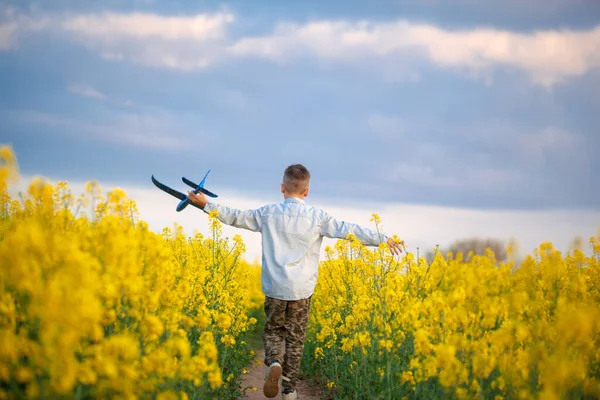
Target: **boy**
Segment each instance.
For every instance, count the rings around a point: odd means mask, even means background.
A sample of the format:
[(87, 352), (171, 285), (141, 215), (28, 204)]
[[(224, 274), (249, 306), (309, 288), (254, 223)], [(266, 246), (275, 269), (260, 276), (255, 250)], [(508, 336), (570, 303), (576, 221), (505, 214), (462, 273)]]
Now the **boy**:
[[(296, 385), (299, 373), (311, 299), (317, 281), (320, 250), (323, 237), (345, 239), (351, 232), (365, 245), (377, 246), (385, 240), (392, 254), (399, 255), (402, 248), (393, 239), (357, 225), (336, 220), (321, 209), (307, 205), (303, 199), (309, 194), (310, 173), (302, 164), (294, 164), (285, 170), (281, 186), (284, 202), (244, 211), (212, 203), (201, 193), (188, 192), (188, 199), (208, 213), (215, 208), (218, 212), (220, 221), (225, 224), (262, 233), (262, 289), (265, 295), (264, 307), (266, 319), (263, 337), (265, 352), (265, 364), (268, 368), (263, 390), (266, 397), (273, 398), (279, 393), (280, 378), (283, 381), (283, 400), (297, 399)], [(285, 351), (282, 355), (282, 346), (285, 341)]]

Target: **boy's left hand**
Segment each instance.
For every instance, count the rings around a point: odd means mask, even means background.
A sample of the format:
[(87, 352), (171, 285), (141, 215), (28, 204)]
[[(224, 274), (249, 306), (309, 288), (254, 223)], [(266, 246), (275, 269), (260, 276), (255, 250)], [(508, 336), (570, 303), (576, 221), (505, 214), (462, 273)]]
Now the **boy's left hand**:
[(403, 241), (397, 242), (392, 238), (388, 238), (387, 244), (389, 248), (392, 255), (399, 255), (403, 252), (404, 243)]
[(192, 203), (202, 208), (206, 207), (205, 206), (208, 202), (208, 200), (205, 195), (201, 192), (197, 194), (190, 190), (187, 197)]

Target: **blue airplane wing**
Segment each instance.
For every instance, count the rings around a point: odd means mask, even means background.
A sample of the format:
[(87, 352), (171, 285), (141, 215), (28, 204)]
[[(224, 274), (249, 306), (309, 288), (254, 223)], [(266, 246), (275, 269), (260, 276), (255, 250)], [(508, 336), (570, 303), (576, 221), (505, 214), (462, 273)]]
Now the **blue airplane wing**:
[(154, 178), (153, 174), (152, 176), (152, 181), (156, 187), (157, 186), (160, 189), (173, 196), (181, 200), (185, 199), (187, 197), (186, 195), (167, 186), (163, 184)]
[[(157, 186), (160, 189), (169, 194), (179, 199), (180, 200), (186, 200), (188, 196), (167, 186), (155, 179), (153, 175), (152, 176), (152, 181), (156, 187)], [(199, 207), (193, 203), (190, 202), (188, 203), (195, 207), (200, 209), (200, 207)]]
[[(182, 181), (189, 186), (195, 189), (197, 189), (199, 185), (196, 184), (192, 181), (184, 177), (182, 177)], [(202, 187), (201, 186), (200, 191), (210, 197), (216, 198), (219, 196)]]
[(206, 195), (210, 197), (216, 198), (219, 196), (215, 194), (207, 190), (208, 189), (201, 188), (200, 191), (201, 191)]

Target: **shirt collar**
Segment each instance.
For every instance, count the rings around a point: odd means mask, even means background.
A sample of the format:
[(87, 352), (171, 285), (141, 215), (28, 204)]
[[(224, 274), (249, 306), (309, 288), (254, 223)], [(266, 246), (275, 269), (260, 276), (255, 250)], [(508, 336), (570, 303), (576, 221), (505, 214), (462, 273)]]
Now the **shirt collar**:
[(292, 197), (288, 197), (290, 198), (285, 199), (284, 203), (299, 203), (303, 204), (306, 202), (303, 200), (298, 198)]

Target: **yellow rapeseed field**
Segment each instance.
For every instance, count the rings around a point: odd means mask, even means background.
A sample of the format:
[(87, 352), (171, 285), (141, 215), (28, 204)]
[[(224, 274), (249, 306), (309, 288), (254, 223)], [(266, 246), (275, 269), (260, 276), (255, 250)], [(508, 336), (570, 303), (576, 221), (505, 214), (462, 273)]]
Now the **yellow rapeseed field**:
[[(247, 342), (264, 299), (260, 289), (260, 267), (243, 262), (244, 244), (239, 236), (227, 241), (214, 214), (209, 216), (209, 238), (197, 233), (188, 238), (179, 226), (155, 234), (138, 216), (135, 203), (117, 188), (105, 196), (98, 185), (90, 181), (85, 194), (75, 197), (64, 181), (53, 186), (40, 179), (33, 180), (23, 198), (11, 199), (7, 189), (18, 176), (17, 161), (9, 146), (0, 147), (0, 398), (78, 398), (233, 399), (239, 396), (238, 378), (254, 355)], [(400, 259), (392, 257), (386, 247), (367, 249), (352, 236), (325, 250), (329, 258), (322, 262), (311, 314), (302, 368), (322, 385), (325, 397), (333, 399), (502, 399), (600, 399), (600, 238), (590, 238), (588, 255), (579, 250), (563, 255), (548, 242), (522, 261), (497, 262), (491, 252), (485, 256), (438, 254), (431, 264), (409, 252)], [(372, 222), (381, 225), (376, 214)]]
[(304, 362), (309, 373), (320, 377), (322, 385), (333, 397), (343, 399), (504, 399), (563, 399), (600, 398), (600, 245), (597, 238), (590, 238), (591, 257), (578, 250), (564, 256), (549, 243), (544, 243), (517, 266), (514, 261), (498, 263), (491, 252), (485, 256), (437, 254), (431, 265), (409, 253), (401, 260), (394, 260), (384, 246), (372, 252), (351, 238), (327, 249), (330, 259), (322, 264), (310, 321)]
[[(8, 196), (8, 184), (19, 176), (16, 161), (10, 147), (0, 147), (0, 399), (29, 397), (54, 398), (64, 396), (76, 398), (155, 398), (159, 399), (192, 398), (235, 398), (238, 391), (237, 378), (253, 355), (245, 339), (256, 320), (248, 315), (262, 305), (258, 270), (239, 259), (245, 248), (239, 236), (228, 241), (221, 237), (221, 225), (213, 214), (210, 218), (212, 236), (187, 238), (179, 227), (156, 234), (138, 219), (135, 203), (120, 190), (113, 190), (104, 198), (98, 185), (89, 182), (85, 195), (75, 198), (64, 181), (53, 186), (38, 179), (32, 181), (24, 199), (14, 200)], [(90, 218), (82, 210), (92, 210)]]

